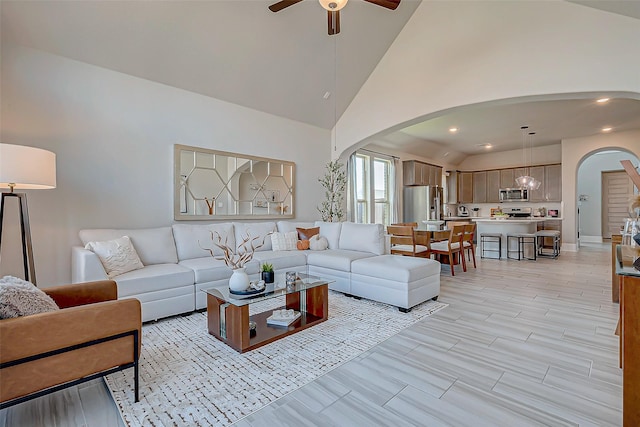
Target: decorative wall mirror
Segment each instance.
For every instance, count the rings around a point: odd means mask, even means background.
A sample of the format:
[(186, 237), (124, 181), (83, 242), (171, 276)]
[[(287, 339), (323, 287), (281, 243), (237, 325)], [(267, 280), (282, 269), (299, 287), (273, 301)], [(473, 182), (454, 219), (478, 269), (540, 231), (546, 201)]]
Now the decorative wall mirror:
[(286, 161), (245, 155), (175, 144), (174, 149), (174, 220), (256, 219), (294, 218), (294, 187), (295, 163)]

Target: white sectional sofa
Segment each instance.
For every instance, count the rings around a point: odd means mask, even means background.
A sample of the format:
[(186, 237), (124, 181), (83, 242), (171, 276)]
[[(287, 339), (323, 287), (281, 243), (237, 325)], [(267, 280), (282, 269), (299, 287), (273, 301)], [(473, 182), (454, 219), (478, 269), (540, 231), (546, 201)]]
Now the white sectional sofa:
[[(232, 271), (223, 261), (210, 256), (205, 248), (212, 248), (216, 254), (222, 254), (211, 242), (211, 233), (217, 233), (232, 247), (237, 247), (246, 235), (259, 236), (264, 245), (255, 251), (253, 260), (246, 265), (246, 271), (253, 280), (258, 278), (261, 263), (272, 263), (276, 273), (293, 270), (303, 271), (332, 280), (330, 289), (353, 295), (394, 305), (405, 311), (424, 301), (437, 298), (440, 290), (440, 264), (433, 260), (386, 255), (384, 228), (378, 224), (279, 221), (242, 223), (238, 222), (203, 224), (176, 224), (172, 226), (148, 229), (83, 229), (78, 233), (83, 244), (112, 240), (125, 236), (129, 237), (144, 267), (113, 277), (118, 286), (119, 298), (136, 298), (141, 301), (143, 322), (206, 308), (206, 295), (202, 290), (217, 287), (227, 287)], [(305, 250), (277, 251), (272, 250), (270, 233), (295, 231), (296, 227), (305, 228), (320, 227), (320, 235), (327, 238), (329, 249), (320, 251)], [(99, 258), (92, 250), (79, 246), (72, 248), (72, 279), (74, 283), (109, 278)]]

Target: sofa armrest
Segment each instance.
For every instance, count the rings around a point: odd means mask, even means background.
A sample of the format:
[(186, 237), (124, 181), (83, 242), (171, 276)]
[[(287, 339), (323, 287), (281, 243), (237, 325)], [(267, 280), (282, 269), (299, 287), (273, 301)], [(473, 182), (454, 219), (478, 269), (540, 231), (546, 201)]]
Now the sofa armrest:
[(76, 246), (72, 248), (72, 258), (71, 262), (72, 266), (72, 282), (77, 283), (104, 280), (110, 279), (109, 278), (98, 256), (94, 253), (82, 247)]
[(50, 312), (15, 318), (0, 320), (0, 362), (2, 366), (0, 377), (0, 402), (21, 398), (35, 392), (63, 384), (111, 369), (136, 363), (141, 350), (141, 307), (138, 299), (124, 299), (80, 306)]
[(116, 282), (109, 280), (81, 283), (57, 286), (43, 289), (43, 291), (53, 298), (57, 305), (61, 308), (66, 308), (95, 303), (113, 300), (117, 300), (117, 287)]

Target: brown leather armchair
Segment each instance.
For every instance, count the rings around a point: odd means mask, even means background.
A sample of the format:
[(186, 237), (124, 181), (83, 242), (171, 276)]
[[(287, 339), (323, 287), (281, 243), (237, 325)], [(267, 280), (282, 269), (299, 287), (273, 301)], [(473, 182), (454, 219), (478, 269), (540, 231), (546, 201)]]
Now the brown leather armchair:
[(137, 299), (117, 300), (117, 287), (115, 281), (105, 280), (42, 289), (53, 298), (61, 310), (16, 318), (0, 320), (0, 409), (9, 406), (118, 371), (134, 367), (135, 401), (138, 402), (138, 362), (141, 345), (141, 306)]

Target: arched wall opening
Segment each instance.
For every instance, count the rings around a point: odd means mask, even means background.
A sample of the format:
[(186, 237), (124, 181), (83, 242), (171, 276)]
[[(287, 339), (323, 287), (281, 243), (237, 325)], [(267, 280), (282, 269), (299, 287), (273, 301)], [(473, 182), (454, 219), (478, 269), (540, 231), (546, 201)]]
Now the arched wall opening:
[(562, 190), (563, 198), (561, 216), (563, 217), (562, 232), (562, 250), (567, 251), (577, 251), (579, 247), (578, 240), (578, 192), (577, 187), (578, 171), (582, 163), (593, 154), (607, 150), (616, 150), (628, 153), (640, 159), (640, 130), (597, 135), (581, 138), (567, 139), (562, 141)]
[[(620, 174), (624, 177), (628, 176), (619, 161), (624, 160), (630, 160), (634, 166), (638, 166), (639, 158), (628, 150), (608, 149), (603, 148), (587, 154), (580, 161), (578, 165), (576, 182), (577, 196), (577, 242), (578, 248), (585, 243), (601, 243), (608, 240), (612, 234), (619, 230), (623, 223), (624, 212), (616, 213), (621, 209), (625, 209), (629, 201), (620, 193), (613, 194), (611, 199), (612, 207), (617, 212), (609, 218), (608, 211), (609, 201), (604, 198), (606, 183), (602, 181), (608, 176)], [(609, 226), (613, 226), (615, 230), (609, 229)], [(619, 181), (619, 176), (614, 180)]]

